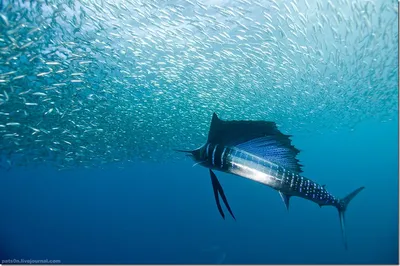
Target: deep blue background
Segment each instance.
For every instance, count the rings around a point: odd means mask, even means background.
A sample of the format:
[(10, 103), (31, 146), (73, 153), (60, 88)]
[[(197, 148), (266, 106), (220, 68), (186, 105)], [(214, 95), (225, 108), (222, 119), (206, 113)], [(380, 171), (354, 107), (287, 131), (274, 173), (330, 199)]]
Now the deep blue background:
[(122, 169), (112, 165), (105, 170), (75, 170), (60, 172), (47, 168), (27, 170), (17, 169), (0, 173), (0, 259), (57, 259), (65, 263), (308, 263), (398, 263), (398, 120), (385, 123), (365, 122), (356, 127), (354, 131), (328, 132), (322, 135), (311, 134), (294, 137), (294, 143), (302, 151), (300, 158), (305, 167), (304, 175), (322, 184), (326, 184), (328, 190), (341, 198), (362, 185), (367, 187), (350, 203), (347, 215), (347, 226), (349, 250), (345, 252), (342, 241), (337, 210), (331, 207), (320, 208), (315, 204), (299, 198), (292, 198), (289, 213), (285, 208), (278, 193), (263, 185), (230, 175), (216, 172), (237, 218), (237, 223), (228, 216), (225, 221), (220, 217), (215, 204), (210, 180), (206, 169), (199, 166), (192, 168), (192, 163), (184, 158), (179, 162), (164, 164), (135, 164)]

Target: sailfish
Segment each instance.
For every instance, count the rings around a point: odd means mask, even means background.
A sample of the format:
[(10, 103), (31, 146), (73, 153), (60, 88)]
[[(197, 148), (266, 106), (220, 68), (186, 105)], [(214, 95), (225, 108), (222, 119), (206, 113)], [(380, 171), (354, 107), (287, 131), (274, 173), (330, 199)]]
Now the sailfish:
[(278, 191), (288, 211), (291, 197), (296, 196), (316, 203), (320, 206), (331, 206), (336, 207), (338, 211), (342, 235), (346, 250), (347, 244), (345, 228), (345, 213), (350, 202), (365, 187), (361, 186), (343, 198), (339, 198), (328, 192), (324, 185), (319, 184), (303, 176), (302, 166), (296, 157), (300, 151), (293, 145), (289, 135), (283, 134), (277, 127), (276, 123), (271, 121), (223, 120), (213, 113), (207, 141), (204, 145), (194, 150), (175, 150), (187, 153), (196, 163), (209, 169), (216, 205), (221, 216), (225, 219), (225, 215), (222, 209), (219, 197), (220, 196), (231, 216), (236, 219), (222, 187), (214, 171), (219, 171), (235, 175), (255, 181), (270, 187)]

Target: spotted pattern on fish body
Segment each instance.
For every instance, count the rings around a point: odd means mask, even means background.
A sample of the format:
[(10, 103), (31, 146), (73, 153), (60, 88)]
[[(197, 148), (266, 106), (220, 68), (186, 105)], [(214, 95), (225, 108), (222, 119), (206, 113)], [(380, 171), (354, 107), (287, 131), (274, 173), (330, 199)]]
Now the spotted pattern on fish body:
[(212, 169), (234, 174), (256, 181), (269, 186), (287, 195), (301, 197), (314, 202), (321, 206), (328, 205), (334, 205), (338, 204), (338, 200), (322, 186), (309, 179), (298, 174), (287, 170), (280, 166), (264, 159), (248, 153), (234, 147), (229, 147), (211, 143), (207, 143), (206, 146), (207, 155), (206, 160), (207, 165), (210, 165)]
[(294, 173), (288, 172), (288, 175), (284, 176), (281, 182), (281, 186), (279, 190), (284, 193), (290, 195), (302, 197), (315, 202), (321, 206), (326, 205), (334, 205), (338, 204), (338, 199), (326, 190), (324, 186), (322, 186), (307, 178)]

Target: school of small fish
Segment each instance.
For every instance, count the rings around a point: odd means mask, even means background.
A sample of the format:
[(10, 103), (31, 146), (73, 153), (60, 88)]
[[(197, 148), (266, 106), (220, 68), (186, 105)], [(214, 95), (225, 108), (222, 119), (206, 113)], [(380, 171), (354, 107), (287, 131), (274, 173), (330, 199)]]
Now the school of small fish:
[(140, 161), (162, 161), (178, 158), (172, 148), (194, 148), (201, 145), (206, 137), (212, 113), (217, 112), (222, 119), (256, 119), (276, 121), (284, 132), (307, 134), (354, 127), (360, 122), (371, 119), (386, 121), (396, 118), (398, 107), (397, 91), (398, 81), (398, 1), (388, 0), (330, 0), (324, 1), (306, 0), (78, 0), (2, 1), (0, 3), (0, 164), (1, 168), (23, 167), (46, 164), (62, 169), (100, 167), (107, 164)]

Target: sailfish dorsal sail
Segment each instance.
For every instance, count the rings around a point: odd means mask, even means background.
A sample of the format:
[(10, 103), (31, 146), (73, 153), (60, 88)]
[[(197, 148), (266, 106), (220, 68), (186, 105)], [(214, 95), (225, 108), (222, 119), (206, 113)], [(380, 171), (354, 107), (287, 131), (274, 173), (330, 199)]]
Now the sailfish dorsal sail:
[(279, 131), (275, 123), (270, 121), (244, 121), (234, 120), (226, 121), (219, 119), (216, 113), (214, 113), (212, 119), (207, 142), (224, 146), (235, 147), (257, 156), (286, 168), (288, 170), (298, 173), (302, 173), (302, 166), (296, 157), (299, 152), (297, 148), (293, 146), (289, 135), (286, 135)]

